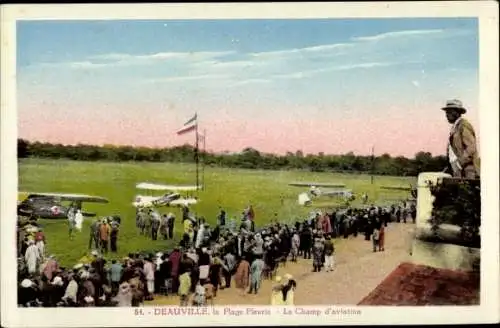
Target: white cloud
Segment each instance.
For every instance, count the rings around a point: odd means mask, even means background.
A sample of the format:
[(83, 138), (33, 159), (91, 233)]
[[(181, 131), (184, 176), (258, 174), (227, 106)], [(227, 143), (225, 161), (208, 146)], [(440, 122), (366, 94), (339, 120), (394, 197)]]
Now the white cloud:
[(256, 58), (284, 58), (292, 56), (303, 55), (310, 53), (327, 53), (330, 55), (343, 54), (350, 49), (362, 46), (366, 42), (374, 42), (388, 39), (405, 38), (419, 36), (443, 35), (448, 36), (464, 35), (470, 33), (470, 31), (460, 30), (427, 29), (426, 29), (424, 30), (409, 30), (395, 31), (368, 36), (353, 37), (350, 42), (346, 42), (329, 44), (305, 47), (263, 52), (251, 53), (250, 56)]
[(272, 81), (268, 79), (261, 79), (255, 78), (257, 79), (249, 79), (236, 82), (231, 85), (229, 85), (229, 87), (233, 87), (246, 85), (251, 84), (264, 84), (269, 83)]
[(44, 63), (37, 65), (43, 68), (59, 68), (80, 69), (87, 69), (102, 68), (108, 66), (108, 64), (102, 63), (96, 63), (87, 60), (87, 61), (62, 62), (58, 62), (52, 63), (50, 62)]
[(370, 62), (366, 63), (362, 63), (346, 65), (342, 65), (337, 67), (332, 67), (331, 71), (332, 70), (349, 70), (361, 68), (366, 68), (385, 67), (392, 66), (400, 64), (401, 63), (393, 62)]
[(331, 55), (333, 50), (338, 50), (352, 47), (355, 45), (351, 43), (336, 43), (334, 44), (329, 44), (299, 48), (295, 48), (282, 50), (262, 52), (252, 53), (248, 55), (254, 58), (285, 58), (291, 56), (300, 55), (306, 53), (315, 53), (328, 51)]
[(192, 66), (203, 69), (218, 69), (239, 68), (245, 68), (257, 66), (262, 63), (250, 60), (242, 60), (226, 61), (208, 60), (206, 61), (202, 61), (193, 63)]
[(101, 68), (110, 67), (154, 64), (164, 62), (168, 60), (195, 61), (213, 59), (233, 54), (235, 52), (229, 51), (212, 52), (210, 51), (201, 51), (199, 52), (164, 52), (149, 54), (134, 55), (123, 53), (114, 53), (90, 56), (85, 61), (49, 63), (43, 63), (40, 65), (45, 66), (56, 67), (58, 66), (76, 69)]
[(191, 75), (181, 76), (173, 76), (146, 80), (146, 82), (151, 83), (166, 83), (182, 81), (187, 81), (208, 80), (221, 80), (230, 78), (230, 76), (226, 75), (205, 74), (207, 75), (195, 75), (189, 76)]
[(445, 30), (439, 29), (429, 29), (425, 30), (410, 30), (396, 31), (378, 34), (377, 35), (369, 36), (355, 37), (351, 39), (354, 41), (379, 41), (392, 38), (408, 37), (412, 36), (416, 36), (438, 34), (445, 32)]
[(274, 78), (281, 79), (299, 79), (315, 75), (326, 72), (339, 71), (344, 71), (356, 69), (365, 69), (379, 67), (384, 67), (393, 66), (401, 64), (397, 62), (367, 62), (365, 63), (361, 63), (341, 65), (323, 67), (323, 68), (291, 73), (289, 74), (285, 74), (275, 75)]

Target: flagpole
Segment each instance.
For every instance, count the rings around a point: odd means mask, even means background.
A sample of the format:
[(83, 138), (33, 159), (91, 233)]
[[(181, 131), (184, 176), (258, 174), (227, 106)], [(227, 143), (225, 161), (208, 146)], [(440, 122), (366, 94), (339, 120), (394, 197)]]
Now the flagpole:
[(198, 125), (198, 121), (197, 112), (196, 114), (196, 118), (195, 135), (196, 133), (195, 139), (196, 137), (195, 146), (195, 152), (196, 170), (196, 184), (197, 190), (198, 192), (199, 184), (199, 144)]
[(205, 188), (205, 172), (206, 154), (206, 129), (204, 129), (203, 132), (203, 151), (202, 170), (202, 189), (204, 192)]
[(372, 186), (374, 182), (374, 158), (375, 160), (374, 153), (374, 146), (372, 146), (371, 153), (371, 182)]

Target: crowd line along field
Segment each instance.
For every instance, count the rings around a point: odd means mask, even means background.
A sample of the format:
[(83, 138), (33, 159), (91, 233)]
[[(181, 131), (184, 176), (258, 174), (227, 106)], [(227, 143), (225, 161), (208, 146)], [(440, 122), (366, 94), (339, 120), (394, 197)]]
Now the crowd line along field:
[[(87, 194), (105, 197), (110, 200), (108, 204), (84, 204), (85, 210), (97, 213), (97, 217), (117, 214), (121, 216), (122, 222), (118, 238), (118, 252), (107, 256), (109, 258), (122, 258), (132, 252), (166, 250), (172, 247), (172, 241), (156, 240), (140, 235), (135, 226), (135, 208), (131, 205), (137, 192), (135, 185), (139, 182), (148, 182), (195, 185), (195, 175), (196, 169), (194, 164), (128, 162), (122, 163), (88, 162), (65, 160), (24, 159), (19, 161), (19, 181), (18, 190), (25, 192), (54, 192)], [(375, 176), (371, 185), (371, 176), (364, 174), (321, 173), (298, 171), (249, 170), (207, 167), (201, 180), (205, 189), (198, 192), (199, 201), (191, 210), (199, 216), (203, 216), (211, 225), (215, 224), (217, 215), (222, 207), (232, 217), (239, 219), (244, 208), (250, 204), (254, 207), (256, 225), (260, 226), (277, 219), (282, 222), (290, 222), (307, 217), (312, 210), (328, 210), (342, 203), (338, 200), (314, 202), (312, 207), (299, 206), (296, 195), (302, 190), (287, 185), (292, 181), (316, 181), (342, 183), (352, 190), (357, 197), (351, 206), (362, 206), (360, 194), (367, 193), (369, 203), (382, 204), (406, 198), (409, 192), (382, 190), (381, 186), (399, 186), (406, 187), (416, 182), (414, 177), (399, 177)], [(70, 241), (66, 220), (39, 220), (46, 234), (48, 252), (55, 255), (63, 265), (71, 266), (88, 253), (89, 226), (93, 218), (86, 218), (82, 230)], [(175, 243), (179, 242), (182, 229), (180, 218), (180, 208), (160, 208), (161, 214), (171, 212), (176, 215), (175, 235)]]

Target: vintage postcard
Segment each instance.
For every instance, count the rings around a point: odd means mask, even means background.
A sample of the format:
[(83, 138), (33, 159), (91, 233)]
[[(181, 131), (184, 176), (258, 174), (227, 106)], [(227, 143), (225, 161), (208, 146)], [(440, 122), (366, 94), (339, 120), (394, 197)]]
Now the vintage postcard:
[(13, 5), (1, 7), (1, 125), (1, 230), (2, 327), (284, 325), (486, 323), (499, 321), (498, 122), (498, 4), (494, 2), (374, 3), (41, 5)]

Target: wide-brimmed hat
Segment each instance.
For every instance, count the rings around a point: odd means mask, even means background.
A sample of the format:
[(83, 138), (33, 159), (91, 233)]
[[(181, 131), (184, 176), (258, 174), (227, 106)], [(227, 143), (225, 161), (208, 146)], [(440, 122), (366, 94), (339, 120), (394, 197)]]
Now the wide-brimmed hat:
[(61, 286), (64, 284), (64, 283), (61, 277), (59, 276), (57, 276), (53, 279), (52, 284), (52, 285)]
[(282, 279), (281, 282), (281, 284), (285, 286), (285, 284), (286, 286), (293, 277), (291, 276), (293, 275), (288, 274), (285, 274)]
[(85, 298), (84, 296), (84, 300), (86, 303), (90, 303), (94, 302), (94, 298), (90, 296), (86, 296)]
[(122, 283), (119, 287), (120, 291), (125, 292), (127, 292), (130, 288), (130, 287), (129, 283), (126, 282)]
[(452, 99), (454, 100), (449, 100), (447, 101), (445, 106), (440, 109), (447, 111), (448, 110), (454, 110), (462, 114), (466, 113), (466, 107), (465, 109), (461, 101), (456, 99)]
[(81, 271), (80, 276), (80, 278), (85, 280), (90, 278), (90, 272), (88, 271)]
[(24, 279), (21, 283), (21, 286), (24, 288), (30, 288), (33, 284), (33, 282), (32, 281), (28, 279)]

